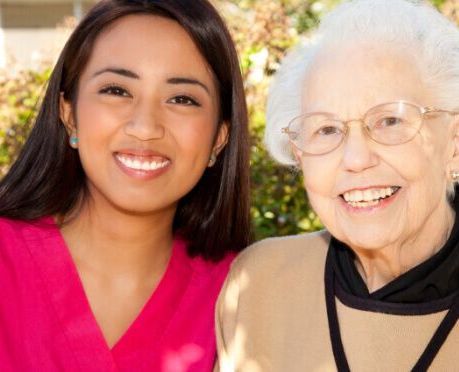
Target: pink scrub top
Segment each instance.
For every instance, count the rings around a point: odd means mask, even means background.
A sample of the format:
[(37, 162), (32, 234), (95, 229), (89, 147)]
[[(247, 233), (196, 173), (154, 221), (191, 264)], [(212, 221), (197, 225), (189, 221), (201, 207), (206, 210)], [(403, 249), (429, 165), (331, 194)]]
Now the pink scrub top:
[(0, 372), (38, 371), (42, 372), (55, 371), (69, 372), (76, 371), (90, 372), (121, 371), (163, 371), (172, 372), (197, 371), (202, 372), (211, 371), (215, 357), (214, 316), (215, 302), (232, 260), (232, 255), (217, 263), (208, 262), (198, 258), (190, 258), (186, 252), (186, 244), (177, 238), (173, 244), (172, 254), (165, 273), (158, 286), (137, 317), (119, 341), (110, 350), (91, 310), (76, 268), (61, 234), (52, 218), (47, 217), (33, 223), (0, 218)]

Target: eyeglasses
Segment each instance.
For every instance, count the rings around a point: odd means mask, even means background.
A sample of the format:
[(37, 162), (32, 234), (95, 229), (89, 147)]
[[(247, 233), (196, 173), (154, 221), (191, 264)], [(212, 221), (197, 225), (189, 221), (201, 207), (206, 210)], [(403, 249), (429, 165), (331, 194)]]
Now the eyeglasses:
[(282, 128), (282, 132), (288, 135), (290, 142), (305, 155), (320, 155), (328, 153), (339, 147), (346, 137), (349, 131), (349, 123), (356, 121), (363, 123), (364, 132), (371, 140), (384, 145), (398, 145), (408, 142), (414, 138), (419, 131), (426, 115), (433, 113), (445, 113), (453, 115), (459, 114), (459, 112), (439, 109), (431, 107), (422, 107), (415, 104), (403, 101), (397, 101), (377, 105), (369, 109), (361, 119), (355, 119), (344, 121), (329, 113), (323, 112), (307, 113), (293, 119), (286, 127)]

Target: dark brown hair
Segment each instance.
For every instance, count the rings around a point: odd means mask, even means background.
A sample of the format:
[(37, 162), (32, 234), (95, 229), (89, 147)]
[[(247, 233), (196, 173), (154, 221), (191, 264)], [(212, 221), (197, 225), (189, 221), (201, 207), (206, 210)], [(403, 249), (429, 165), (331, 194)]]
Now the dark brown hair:
[(211, 260), (219, 260), (229, 251), (239, 251), (250, 242), (247, 110), (237, 55), (230, 35), (223, 21), (207, 0), (103, 0), (95, 5), (72, 33), (61, 54), (50, 78), (46, 92), (33, 129), (17, 160), (0, 183), (0, 216), (17, 219), (32, 220), (48, 215), (65, 215), (75, 208), (79, 199), (86, 191), (86, 180), (77, 151), (70, 148), (68, 135), (60, 119), (59, 102), (61, 91), (66, 99), (76, 106), (79, 79), (88, 62), (95, 40), (106, 27), (119, 18), (135, 14), (147, 14), (165, 17), (177, 21), (188, 33), (213, 71), (218, 84), (220, 107), (220, 126), (225, 120), (229, 125), (229, 136), (227, 145), (220, 154), (214, 167), (208, 168), (196, 186), (179, 202), (173, 225), (174, 232), (189, 240), (189, 255), (198, 255)]

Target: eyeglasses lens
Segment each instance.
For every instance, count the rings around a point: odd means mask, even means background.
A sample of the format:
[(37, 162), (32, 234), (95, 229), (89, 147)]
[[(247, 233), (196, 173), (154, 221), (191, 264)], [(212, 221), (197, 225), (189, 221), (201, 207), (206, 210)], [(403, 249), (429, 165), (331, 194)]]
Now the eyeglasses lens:
[[(395, 145), (404, 143), (409, 141), (415, 136), (419, 129), (422, 119), (422, 113), (420, 108), (412, 104), (404, 102), (396, 102), (376, 106), (369, 110), (361, 121), (369, 137), (379, 143), (387, 145)], [(347, 133), (347, 127), (349, 122), (344, 122), (330, 114), (320, 113), (313, 113), (298, 117), (289, 124), (289, 133), (290, 139), (296, 147), (308, 154), (323, 154), (332, 151), (340, 145)]]

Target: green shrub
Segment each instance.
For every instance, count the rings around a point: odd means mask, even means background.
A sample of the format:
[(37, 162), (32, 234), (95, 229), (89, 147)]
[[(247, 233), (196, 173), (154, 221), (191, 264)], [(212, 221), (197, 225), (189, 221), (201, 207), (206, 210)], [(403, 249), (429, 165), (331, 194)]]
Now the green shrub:
[(50, 69), (45, 69), (39, 72), (29, 70), (20, 72), (18, 75), (10, 77), (4, 76), (0, 77), (0, 176), (4, 175), (12, 162), (17, 156), (26, 139), (36, 115), (36, 108), (38, 107), (43, 90), (50, 74)]

